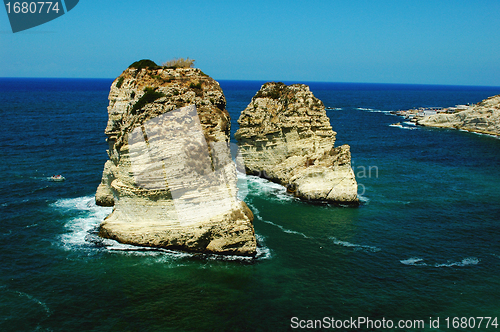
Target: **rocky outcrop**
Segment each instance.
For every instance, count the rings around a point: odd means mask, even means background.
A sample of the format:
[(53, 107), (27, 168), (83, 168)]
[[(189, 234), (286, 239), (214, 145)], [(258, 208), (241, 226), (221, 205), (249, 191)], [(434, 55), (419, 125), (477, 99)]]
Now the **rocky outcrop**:
[(336, 133), (332, 131), (323, 103), (313, 95), (308, 86), (301, 84), (287, 85), (273, 82), (264, 84), (241, 115), (238, 121), (240, 127), (235, 135), (243, 157), (247, 173), (260, 176), (281, 184), (298, 197), (314, 202), (328, 202), (357, 205), (359, 201), (357, 197), (357, 185), (351, 165), (350, 149), (348, 145), (334, 147)]
[(256, 241), (252, 223), (253, 215), (244, 202), (237, 199), (236, 170), (229, 151), (230, 118), (225, 108), (226, 103), (224, 95), (218, 83), (196, 68), (162, 68), (149, 61), (137, 63), (124, 71), (113, 83), (110, 90), (108, 111), (109, 119), (105, 132), (108, 137), (109, 147), (108, 151), (109, 159), (105, 164), (101, 183), (96, 192), (97, 205), (114, 206), (113, 212), (101, 223), (99, 235), (129, 244), (176, 249), (193, 252), (228, 254), (254, 256), (256, 252)]
[(451, 114), (438, 114), (424, 117), (424, 118), (417, 121), (417, 124), (424, 126), (446, 128), (452, 128), (493, 135), (500, 135), (500, 95), (496, 95), (488, 98), (475, 105), (469, 106), (469, 108), (465, 110)]

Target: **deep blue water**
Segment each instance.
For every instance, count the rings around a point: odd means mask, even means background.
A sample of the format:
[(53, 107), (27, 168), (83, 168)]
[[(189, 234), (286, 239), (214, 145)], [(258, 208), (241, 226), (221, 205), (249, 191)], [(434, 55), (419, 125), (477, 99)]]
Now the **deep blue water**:
[[(458, 131), (405, 126), (401, 128), (389, 126), (402, 120), (388, 111), (423, 106), (452, 106), (456, 104), (475, 103), (500, 92), (500, 88), (480, 87), (331, 83), (307, 83), (327, 107), (336, 108), (327, 112), (337, 136), (337, 144), (349, 144), (363, 202), (359, 208), (312, 206), (289, 197), (279, 186), (251, 177), (246, 179), (249, 189), (245, 200), (255, 213), (255, 227), (262, 249), (257, 261), (227, 260), (169, 252), (130, 250), (116, 244), (104, 245), (96, 239), (95, 228), (111, 210), (96, 207), (93, 198), (107, 156), (104, 130), (107, 119), (107, 99), (112, 79), (0, 79), (0, 113), (2, 117), (0, 186), (0, 331), (291, 331), (291, 318), (310, 319), (359, 317), (422, 320), (440, 317), (443, 332), (445, 317), (500, 317), (500, 139)], [(263, 82), (220, 81), (232, 119), (232, 133), (237, 129), (237, 118)], [(46, 179), (54, 174), (63, 174), (68, 180), (57, 184)]]

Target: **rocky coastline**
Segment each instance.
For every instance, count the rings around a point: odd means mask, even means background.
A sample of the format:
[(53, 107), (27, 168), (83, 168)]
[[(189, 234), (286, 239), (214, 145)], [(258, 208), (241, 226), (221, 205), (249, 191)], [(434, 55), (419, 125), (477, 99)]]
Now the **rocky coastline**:
[(427, 109), (416, 109), (394, 112), (394, 114), (402, 116), (418, 125), (428, 127), (457, 129), (472, 132), (490, 135), (500, 136), (500, 95), (495, 95), (484, 100), (476, 104), (470, 105), (457, 105), (456, 107)]

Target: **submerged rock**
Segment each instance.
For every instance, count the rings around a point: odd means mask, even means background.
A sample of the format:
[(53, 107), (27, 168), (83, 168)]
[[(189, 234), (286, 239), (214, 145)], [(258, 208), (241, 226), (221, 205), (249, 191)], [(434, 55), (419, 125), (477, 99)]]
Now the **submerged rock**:
[(350, 149), (348, 145), (334, 147), (336, 133), (332, 131), (323, 103), (313, 95), (308, 86), (301, 84), (287, 85), (273, 82), (264, 84), (241, 115), (238, 121), (240, 128), (235, 135), (243, 156), (247, 173), (263, 177), (286, 186), (288, 190), (300, 198), (314, 202), (328, 202), (344, 204), (358, 205), (357, 184), (351, 165)]
[(427, 116), (417, 121), (417, 124), (430, 127), (449, 128), (461, 129), (474, 132), (495, 135), (500, 135), (500, 95), (496, 95), (488, 98), (475, 105), (470, 106), (465, 110), (451, 114), (439, 114)]
[(176, 249), (193, 252), (214, 253), (253, 256), (256, 252), (256, 241), (252, 223), (253, 215), (244, 202), (237, 198), (236, 171), (229, 149), (230, 118), (225, 108), (226, 103), (224, 95), (218, 83), (198, 69), (192, 68), (169, 69), (155, 66), (151, 61), (145, 68), (127, 68), (112, 84), (109, 96), (109, 119), (105, 132), (108, 137), (109, 149), (109, 159), (105, 164), (101, 183), (96, 191), (96, 204), (103, 206), (114, 206), (113, 212), (101, 223), (99, 235), (129, 244)]

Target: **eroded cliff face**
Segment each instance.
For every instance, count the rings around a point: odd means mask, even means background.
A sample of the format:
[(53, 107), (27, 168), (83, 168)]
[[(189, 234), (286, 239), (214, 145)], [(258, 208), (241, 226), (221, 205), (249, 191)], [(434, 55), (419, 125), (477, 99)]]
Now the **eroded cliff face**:
[(101, 223), (99, 235), (129, 244), (167, 248), (196, 252), (244, 255), (253, 256), (256, 252), (256, 241), (252, 223), (253, 215), (244, 202), (237, 199), (236, 170), (228, 148), (230, 127), (230, 120), (224, 95), (218, 83), (198, 69), (190, 68), (169, 69), (155, 67), (142, 69), (128, 68), (112, 84), (109, 96), (109, 119), (105, 132), (108, 137), (109, 148), (108, 152), (109, 158), (105, 165), (102, 180), (97, 190), (96, 201), (98, 205), (114, 206), (113, 212)]
[(287, 85), (273, 82), (264, 84), (241, 115), (238, 121), (240, 128), (235, 135), (243, 156), (247, 173), (260, 176), (282, 184), (298, 197), (315, 202), (328, 202), (358, 205), (357, 185), (351, 163), (350, 149), (348, 145), (334, 147), (336, 133), (332, 131), (323, 103), (313, 95), (308, 86), (301, 84)]
[(477, 104), (471, 106), (466, 110), (451, 114), (438, 114), (425, 117), (417, 122), (420, 125), (432, 127), (451, 128), (461, 129), (474, 132), (496, 135), (500, 135), (500, 94), (486, 99)]

